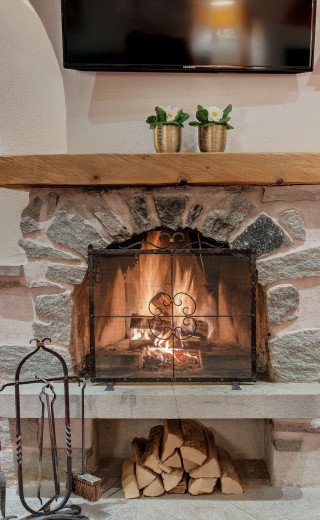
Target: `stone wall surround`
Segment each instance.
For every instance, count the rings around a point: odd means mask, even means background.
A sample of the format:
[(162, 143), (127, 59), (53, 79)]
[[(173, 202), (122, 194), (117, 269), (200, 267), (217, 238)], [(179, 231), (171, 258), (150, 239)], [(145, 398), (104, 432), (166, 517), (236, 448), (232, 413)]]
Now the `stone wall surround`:
[[(32, 326), (34, 336), (51, 336), (54, 345), (62, 349), (70, 364), (79, 362), (79, 355), (71, 351), (70, 344), (74, 288), (83, 282), (87, 269), (87, 249), (89, 244), (99, 247), (126, 240), (133, 235), (162, 226), (172, 229), (185, 228), (197, 229), (206, 236), (219, 242), (228, 243), (231, 248), (248, 248), (256, 252), (258, 276), (267, 304), (269, 341), (267, 346), (270, 377), (275, 381), (312, 381), (320, 378), (320, 370), (318, 365), (320, 329), (318, 324), (320, 260), (320, 222), (319, 209), (320, 187), (299, 186), (273, 187), (189, 187), (87, 189), (61, 188), (54, 190), (47, 188), (35, 188), (30, 190), (30, 201), (21, 216), (22, 238), (19, 243), (27, 258), (24, 268), (23, 287), (14, 289), (27, 292), (32, 304), (33, 321)], [(16, 354), (5, 369), (3, 377), (8, 378), (19, 356), (19, 349), (10, 348)], [(9, 347), (0, 336), (0, 348)]]
[[(133, 235), (162, 226), (175, 230), (180, 227), (199, 230), (204, 236), (229, 244), (231, 248), (249, 248), (257, 253), (257, 268), (261, 294), (268, 321), (266, 343), (268, 367), (262, 362), (262, 369), (267, 368), (273, 381), (305, 382), (319, 380), (320, 334), (318, 311), (320, 304), (320, 187), (299, 186), (259, 187), (193, 187), (99, 189), (35, 188), (30, 191), (30, 200), (21, 217), (22, 238), (19, 245), (26, 253), (25, 269), (13, 278), (0, 273), (0, 282), (3, 330), (8, 335), (0, 337), (1, 357), (4, 361), (0, 376), (6, 380), (12, 378), (12, 371), (17, 363), (31, 348), (28, 344), (31, 334), (51, 337), (55, 348), (66, 358), (70, 371), (80, 362), (81, 352), (71, 350), (71, 339), (75, 292), (82, 294), (87, 270), (87, 249), (89, 244), (99, 247), (126, 240)], [(317, 420), (307, 421), (296, 420), (284, 421), (264, 419), (264, 455), (273, 485), (320, 485), (319, 479), (315, 475), (320, 468), (319, 427)], [(12, 423), (7, 419), (0, 419), (0, 433), (4, 444), (3, 462), (10, 480), (14, 481)], [(57, 366), (35, 360), (24, 375), (33, 376), (36, 367), (38, 374), (56, 375)], [(86, 424), (92, 427), (92, 418)], [(77, 461), (78, 454), (76, 445), (75, 456)]]

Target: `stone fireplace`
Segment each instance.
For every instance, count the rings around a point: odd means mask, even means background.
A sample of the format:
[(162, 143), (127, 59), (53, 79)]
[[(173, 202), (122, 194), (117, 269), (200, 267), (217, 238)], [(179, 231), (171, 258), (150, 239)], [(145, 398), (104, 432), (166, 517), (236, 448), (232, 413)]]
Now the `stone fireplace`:
[[(93, 465), (104, 465), (106, 460), (127, 456), (128, 443), (133, 434), (142, 435), (161, 418), (180, 416), (202, 419), (217, 432), (220, 444), (236, 459), (264, 459), (274, 485), (302, 485), (319, 483), (315, 472), (300, 473), (290, 466), (290, 456), (294, 455), (298, 469), (309, 463), (312, 469), (320, 466), (319, 429), (316, 422), (317, 413), (287, 406), (273, 415), (262, 389), (268, 380), (271, 394), (288, 390), (287, 383), (302, 384), (297, 392), (308, 392), (311, 384), (319, 379), (320, 332), (318, 327), (320, 251), (319, 187), (304, 186), (242, 187), (234, 186), (179, 186), (146, 188), (31, 188), (29, 203), (21, 217), (22, 238), (19, 244), (26, 254), (23, 273), (15, 278), (2, 277), (2, 288), (6, 309), (3, 326), (15, 331), (14, 340), (1, 339), (5, 360), (1, 376), (6, 380), (12, 378), (13, 367), (29, 349), (28, 336), (50, 337), (54, 348), (63, 354), (71, 371), (90, 374), (95, 381), (198, 383), (186, 390), (166, 386), (148, 390), (117, 385), (113, 397), (106, 398), (107, 412), (94, 410), (87, 420), (88, 457)], [(235, 379), (255, 383), (238, 392), (232, 392), (230, 383), (226, 388), (215, 387), (221, 399), (243, 399), (249, 391), (254, 403), (252, 414), (229, 408), (219, 415), (212, 407), (213, 390), (201, 383), (221, 381), (231, 383)], [(24, 329), (13, 323), (19, 297), (32, 302)], [(7, 431), (7, 470), (13, 471), (9, 422), (0, 422)], [(38, 360), (37, 375), (56, 375), (54, 368)], [(148, 403), (150, 398), (163, 399), (165, 404), (157, 416)], [(174, 409), (184, 391), (189, 392), (189, 405)], [(130, 409), (118, 413), (126, 398), (131, 399)], [(136, 399), (145, 402), (145, 411), (136, 411)], [(36, 438), (37, 422), (34, 417), (29, 424)], [(119, 440), (112, 449), (110, 438)], [(76, 425), (79, 416), (76, 411), (73, 416)], [(92, 385), (93, 399), (98, 387)]]
[[(79, 370), (86, 362), (90, 349), (88, 261), (88, 246), (92, 245), (93, 251), (108, 248), (118, 250), (126, 241), (152, 238), (152, 230), (166, 229), (172, 232), (193, 233), (193, 238), (199, 236), (224, 250), (248, 252), (256, 256), (257, 282), (256, 324), (257, 374), (268, 374), (273, 381), (304, 381), (317, 380), (319, 373), (314, 358), (318, 335), (316, 314), (317, 289), (311, 287), (311, 279), (318, 276), (318, 255), (317, 242), (320, 228), (311, 227), (306, 233), (306, 222), (317, 222), (317, 188), (288, 187), (201, 187), (102, 189), (58, 189), (54, 191), (44, 188), (30, 190), (30, 204), (22, 213), (21, 228), (23, 235), (20, 244), (27, 256), (24, 272), (24, 290), (32, 297), (34, 304), (33, 335), (51, 337), (54, 345), (61, 349), (75, 369)], [(234, 343), (230, 314), (251, 314), (249, 302), (243, 302), (244, 310), (239, 313), (239, 304), (233, 295), (234, 306), (237, 310), (229, 308), (220, 286), (220, 309), (210, 313), (223, 316), (219, 321), (229, 321), (225, 328)], [(119, 291), (113, 286), (106, 298), (113, 302), (114, 309), (109, 315), (124, 315)], [(153, 276), (150, 296), (144, 296), (148, 304), (161, 288)], [(238, 279), (238, 286), (248, 284), (243, 275), (230, 268), (233, 277)], [(140, 296), (146, 293), (148, 280), (141, 279)], [(130, 274), (133, 270), (127, 257), (125, 269)], [(150, 261), (157, 259), (158, 255), (145, 256)], [(246, 336), (240, 342), (252, 345)], [(283, 362), (290, 353), (291, 363)], [(215, 298), (213, 289), (207, 298)], [(251, 323), (244, 335), (250, 335)], [(113, 289), (118, 295), (118, 301), (114, 299)], [(137, 306), (131, 314), (140, 313)], [(120, 268), (114, 272), (120, 277)], [(121, 336), (114, 324), (113, 329)], [(183, 265), (183, 276), (187, 272)], [(124, 285), (119, 279), (118, 286)]]

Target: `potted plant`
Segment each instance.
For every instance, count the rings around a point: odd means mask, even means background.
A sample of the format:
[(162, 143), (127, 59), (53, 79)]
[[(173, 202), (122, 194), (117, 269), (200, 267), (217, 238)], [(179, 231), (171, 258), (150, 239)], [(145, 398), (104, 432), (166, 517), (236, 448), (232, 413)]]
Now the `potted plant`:
[(229, 124), (230, 118), (229, 114), (232, 112), (232, 105), (230, 104), (223, 110), (222, 110), (215, 106), (204, 107), (200, 105), (197, 106), (196, 117), (198, 121), (192, 121), (188, 124), (198, 127), (198, 138), (199, 148), (201, 152), (224, 152), (226, 145), (227, 131), (234, 128)]
[(181, 148), (181, 140), (182, 128), (184, 127), (183, 123), (189, 118), (189, 115), (177, 107), (165, 107), (155, 106), (155, 115), (150, 115), (146, 120), (153, 132), (155, 150), (159, 153), (170, 153), (179, 152)]

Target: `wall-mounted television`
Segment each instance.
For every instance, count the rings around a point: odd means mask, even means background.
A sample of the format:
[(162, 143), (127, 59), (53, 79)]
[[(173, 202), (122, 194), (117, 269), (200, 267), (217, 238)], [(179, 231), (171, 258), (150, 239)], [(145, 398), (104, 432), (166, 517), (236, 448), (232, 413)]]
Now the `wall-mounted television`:
[(98, 71), (209, 72), (263, 72), (294, 73), (312, 70), (313, 66), (316, 0), (62, 0), (62, 12), (64, 55), (64, 67), (73, 69)]

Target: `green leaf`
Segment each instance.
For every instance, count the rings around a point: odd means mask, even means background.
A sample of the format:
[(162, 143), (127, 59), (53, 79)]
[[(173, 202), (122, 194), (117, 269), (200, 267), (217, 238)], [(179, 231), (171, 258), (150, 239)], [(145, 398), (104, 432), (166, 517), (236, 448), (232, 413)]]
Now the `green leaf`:
[(188, 113), (184, 113), (184, 111), (180, 116), (178, 120), (180, 124), (182, 124), (190, 117)]
[(223, 114), (223, 118), (221, 119), (225, 119), (229, 114), (232, 110), (233, 109), (232, 104), (230, 104), (224, 109)]
[(223, 118), (218, 121), (217, 124), (222, 125), (228, 122), (228, 120), (229, 122), (231, 118), (229, 117), (225, 117), (227, 118)]
[(201, 126), (201, 124), (197, 121), (193, 121), (189, 122), (190, 127), (191, 126), (195, 126), (193, 127), (197, 126)]
[(201, 110), (205, 108), (201, 105), (197, 105), (197, 110)]
[(202, 108), (198, 108), (197, 113), (196, 111), (196, 116), (199, 122), (202, 123), (207, 123), (208, 121), (208, 113), (207, 109)]
[(161, 107), (157, 106), (156, 105), (155, 110), (157, 117), (157, 121), (161, 123), (163, 123), (167, 121), (167, 115), (166, 113)]
[(151, 124), (155, 122), (156, 122), (157, 118), (155, 115), (153, 115), (149, 116), (146, 120), (146, 123)]
[(225, 124), (225, 125), (228, 131), (229, 130), (234, 129), (234, 127), (228, 124)]
[(179, 120), (181, 116), (184, 112), (183, 113), (183, 109), (180, 109), (177, 114), (174, 120), (177, 121)]

